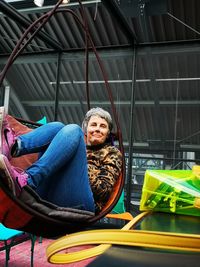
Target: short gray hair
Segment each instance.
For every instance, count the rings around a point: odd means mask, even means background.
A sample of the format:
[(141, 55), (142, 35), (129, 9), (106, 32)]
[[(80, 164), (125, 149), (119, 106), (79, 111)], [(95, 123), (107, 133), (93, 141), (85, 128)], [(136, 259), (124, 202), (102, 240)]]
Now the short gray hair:
[(87, 131), (88, 123), (91, 117), (94, 116), (100, 116), (98, 117), (105, 119), (107, 121), (109, 128), (110, 133), (113, 127), (112, 119), (110, 113), (107, 111), (99, 107), (95, 107), (97, 108), (93, 108), (89, 110), (86, 114), (84, 119), (82, 123), (82, 128), (84, 133), (88, 132)]

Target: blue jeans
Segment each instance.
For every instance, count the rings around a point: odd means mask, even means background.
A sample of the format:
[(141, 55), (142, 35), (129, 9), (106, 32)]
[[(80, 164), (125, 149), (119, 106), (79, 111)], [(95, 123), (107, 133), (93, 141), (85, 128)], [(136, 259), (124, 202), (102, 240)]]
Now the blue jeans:
[(51, 122), (40, 127), (28, 133), (22, 135), (18, 137), (18, 156), (22, 155), (39, 152), (39, 159), (28, 168), (26, 172), (29, 176), (28, 183), (42, 198), (59, 206), (66, 207), (71, 207), (95, 212), (95, 207), (94, 200), (89, 181), (87, 167), (87, 159), (85, 142), (82, 130), (78, 125), (74, 124), (65, 125), (59, 122)]

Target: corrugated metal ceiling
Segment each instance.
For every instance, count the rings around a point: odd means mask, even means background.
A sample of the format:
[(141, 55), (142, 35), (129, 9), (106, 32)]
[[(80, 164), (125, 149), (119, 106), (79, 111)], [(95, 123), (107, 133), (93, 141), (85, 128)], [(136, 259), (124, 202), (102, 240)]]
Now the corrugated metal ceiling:
[[(89, 30), (93, 41), (102, 61), (113, 95), (123, 133), (124, 143), (128, 147), (130, 136), (130, 129), (133, 129), (134, 149), (154, 151), (160, 150), (164, 151), (177, 149), (199, 151), (200, 147), (199, 124), (199, 106), (200, 102), (199, 83), (199, 67), (200, 51), (199, 46), (200, 24), (200, 1), (196, 0), (189, 1), (185, 0), (167, 1), (156, 0), (130, 1), (98, 0), (100, 1), (83, 1)], [(57, 70), (58, 62), (60, 62), (59, 81), (60, 79), (59, 95), (58, 119), (66, 123), (73, 122), (81, 123), (81, 119), (87, 109), (85, 85), (85, 51), (84, 32), (78, 23), (70, 13), (57, 13), (44, 27), (42, 36), (35, 38), (25, 49), (22, 54), (14, 63), (7, 74), (4, 83), (11, 87), (9, 113), (16, 116), (34, 120), (38, 120), (45, 115), (49, 121), (54, 120)], [(31, 22), (37, 19), (55, 5), (57, 1), (45, 1), (44, 7), (38, 8), (33, 5), (33, 1), (23, 1), (11, 2), (8, 6), (4, 0), (0, 4), (1, 13), (0, 18), (0, 65), (2, 69), (20, 37)], [(91, 106), (101, 106), (111, 110), (110, 104), (104, 83), (104, 79), (94, 54), (90, 52), (89, 78)], [(76, 1), (71, 1), (69, 6), (63, 4), (63, 8), (69, 8), (81, 19), (81, 11)], [(134, 74), (134, 47), (137, 48), (136, 59), (136, 70)], [(63, 50), (59, 52), (59, 45)], [(133, 120), (131, 125), (132, 114)]]

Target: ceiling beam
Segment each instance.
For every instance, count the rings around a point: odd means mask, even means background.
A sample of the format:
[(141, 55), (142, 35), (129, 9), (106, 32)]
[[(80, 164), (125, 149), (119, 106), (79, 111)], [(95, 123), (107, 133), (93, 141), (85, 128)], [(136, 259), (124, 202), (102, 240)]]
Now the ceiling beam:
[[(199, 106), (200, 104), (200, 100), (192, 100), (186, 101), (188, 100), (182, 101), (160, 101), (157, 103), (154, 102), (156, 101), (150, 101), (146, 100), (148, 101), (135, 101), (135, 105), (138, 107), (145, 107), (154, 106), (157, 104), (161, 106), (173, 106), (178, 105), (179, 107), (182, 106)], [(22, 104), (26, 106), (42, 107), (49, 106), (54, 106), (55, 102), (55, 101), (42, 100), (34, 101), (29, 100), (31, 101), (26, 100), (28, 101), (21, 101)], [(65, 101), (61, 100), (60, 102), (59, 100), (59, 106), (78, 106), (80, 103), (80, 101)], [(101, 106), (109, 106), (111, 102), (107, 101), (91, 101), (91, 105), (96, 105), (101, 104)], [(114, 103), (117, 107), (117, 105), (126, 106), (130, 106), (131, 102), (132, 101), (114, 101)], [(86, 101), (82, 101), (83, 106), (84, 105), (88, 105)]]
[[(151, 50), (151, 54), (154, 56), (170, 55), (172, 56), (182, 54), (195, 54), (200, 53), (200, 46), (196, 44), (192, 45), (178, 45), (170, 46), (170, 48), (166, 46), (162, 47), (153, 47)], [(53, 51), (49, 51), (45, 52), (29, 53), (21, 55), (13, 64), (32, 63), (46, 63), (57, 62), (57, 52)], [(109, 49), (104, 49), (99, 51), (99, 55), (100, 55), (102, 59), (111, 58), (118, 58), (129, 57), (133, 56), (133, 50), (129, 48), (116, 48), (112, 51)], [(73, 61), (76, 62), (85, 60), (85, 51), (74, 51), (72, 52), (62, 52), (62, 60), (65, 60), (71, 62)], [(143, 56), (147, 56), (146, 48), (141, 47), (137, 49), (137, 57)], [(0, 55), (0, 64), (5, 64), (7, 60), (9, 55), (8, 56)], [(92, 51), (90, 54), (90, 60), (97, 59)]]
[[(43, 6), (41, 7), (37, 7), (34, 5), (33, 7), (33, 0), (31, 4), (30, 1), (21, 1), (26, 3), (21, 4), (15, 4), (15, 2), (12, 3), (12, 7), (13, 5), (20, 13), (27, 14), (44, 13), (50, 11), (56, 4), (58, 0), (56, 1), (45, 1)], [(101, 4), (101, 0), (84, 0), (86, 1), (82, 1), (82, 5), (87, 7), (97, 5), (97, 4), (100, 5)], [(62, 7), (66, 7), (72, 9), (76, 8), (80, 6), (77, 0), (75, 1), (71, 0), (70, 2), (66, 4), (62, 4)]]

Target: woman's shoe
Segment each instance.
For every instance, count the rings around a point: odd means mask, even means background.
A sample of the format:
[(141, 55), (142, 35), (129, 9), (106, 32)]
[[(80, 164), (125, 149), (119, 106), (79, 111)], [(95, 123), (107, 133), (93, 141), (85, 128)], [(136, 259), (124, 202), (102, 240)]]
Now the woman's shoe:
[(0, 179), (3, 180), (3, 183), (8, 186), (8, 187), (12, 192), (15, 196), (19, 196), (21, 192), (22, 187), (27, 186), (28, 174), (26, 173), (22, 170), (11, 165), (8, 159), (5, 155), (1, 154), (0, 155)]

